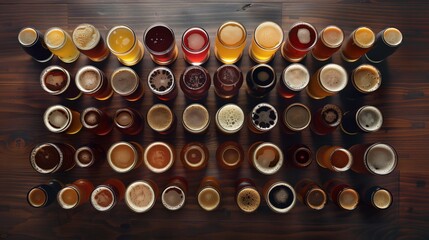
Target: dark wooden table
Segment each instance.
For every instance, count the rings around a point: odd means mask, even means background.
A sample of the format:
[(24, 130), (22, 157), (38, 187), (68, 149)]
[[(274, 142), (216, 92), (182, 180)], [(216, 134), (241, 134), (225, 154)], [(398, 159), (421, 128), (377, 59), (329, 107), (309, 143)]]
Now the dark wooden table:
[[(51, 0), (20, 0), (13, 3), (0, 2), (1, 45), (0, 58), (0, 239), (130, 239), (183, 238), (296, 239), (300, 238), (321, 239), (349, 238), (354, 239), (429, 239), (428, 175), (429, 137), (429, 73), (429, 50), (427, 46), (429, 37), (428, 3), (421, 1), (362, 2), (346, 1), (283, 1), (277, 0), (255, 3), (238, 0), (231, 2), (226, 0), (179, 3), (174, 1), (162, 3), (135, 1), (67, 0), (62, 2)], [(351, 137), (344, 135), (338, 130), (331, 135), (322, 137), (314, 135), (307, 129), (302, 134), (284, 135), (278, 127), (268, 135), (253, 135), (245, 127), (237, 136), (227, 137), (220, 135), (212, 123), (207, 135), (198, 138), (185, 134), (180, 124), (174, 136), (158, 137), (146, 127), (143, 133), (135, 137), (123, 136), (116, 130), (106, 137), (98, 137), (84, 130), (75, 135), (52, 134), (45, 129), (41, 117), (46, 108), (54, 104), (62, 104), (79, 111), (90, 106), (104, 107), (110, 114), (121, 106), (129, 106), (146, 114), (150, 106), (156, 101), (146, 87), (144, 99), (135, 103), (128, 103), (118, 96), (106, 101), (97, 101), (85, 95), (75, 102), (48, 95), (39, 86), (39, 73), (48, 65), (59, 64), (74, 74), (79, 67), (89, 64), (97, 66), (109, 76), (120, 64), (112, 55), (105, 62), (94, 64), (82, 55), (74, 64), (63, 64), (56, 58), (45, 65), (34, 61), (20, 49), (17, 39), (18, 29), (30, 25), (43, 31), (53, 26), (59, 26), (71, 32), (79, 23), (88, 22), (98, 27), (104, 36), (111, 27), (118, 24), (130, 24), (141, 40), (144, 30), (154, 22), (168, 23), (175, 30), (177, 43), (186, 28), (195, 25), (205, 28), (209, 33), (213, 44), (215, 32), (222, 22), (230, 19), (242, 22), (248, 30), (248, 46), (254, 29), (261, 21), (270, 20), (279, 23), (286, 32), (293, 22), (301, 20), (311, 22), (319, 30), (330, 24), (339, 25), (348, 36), (356, 27), (365, 25), (377, 32), (389, 26), (399, 27), (404, 36), (403, 46), (385, 62), (377, 65), (383, 75), (383, 83), (378, 92), (364, 97), (358, 97), (342, 94), (319, 101), (311, 100), (304, 92), (297, 98), (286, 101), (279, 99), (275, 91), (266, 99), (280, 111), (293, 102), (303, 102), (314, 110), (326, 103), (337, 103), (345, 110), (368, 104), (378, 106), (384, 114), (385, 122), (380, 132)], [(273, 141), (286, 149), (294, 143), (305, 143), (315, 150), (323, 144), (336, 144), (348, 147), (356, 143), (381, 141), (393, 145), (399, 154), (399, 165), (391, 175), (379, 177), (356, 174), (352, 172), (336, 174), (320, 168), (315, 162), (307, 169), (295, 169), (288, 163), (275, 175), (270, 177), (259, 174), (245, 162), (240, 169), (233, 171), (220, 169), (215, 160), (214, 153), (219, 143), (230, 139), (238, 141), (247, 149), (250, 144), (259, 140)], [(66, 142), (78, 146), (96, 141), (106, 148), (119, 139), (139, 141), (144, 147), (156, 139), (173, 143), (178, 152), (184, 144), (192, 140), (204, 142), (209, 148), (211, 156), (207, 170), (193, 172), (185, 171), (179, 160), (167, 174), (152, 174), (145, 166), (126, 174), (115, 173), (106, 163), (97, 168), (88, 169), (76, 168), (67, 173), (50, 176), (38, 174), (31, 167), (28, 160), (29, 153), (35, 145), (44, 142)], [(105, 213), (97, 212), (89, 203), (69, 212), (54, 204), (44, 209), (34, 209), (26, 203), (26, 192), (33, 186), (55, 178), (67, 183), (79, 178), (89, 178), (96, 186), (111, 177), (119, 178), (128, 184), (135, 180), (146, 178), (155, 180), (162, 190), (169, 177), (176, 175), (185, 176), (190, 184), (189, 198), (184, 208), (177, 212), (168, 212), (158, 200), (150, 213), (134, 214), (121, 201), (112, 211)], [(294, 184), (302, 178), (310, 178), (321, 184), (332, 178), (341, 178), (360, 189), (373, 185), (383, 186), (393, 191), (394, 203), (389, 210), (375, 212), (362, 205), (352, 212), (343, 211), (330, 203), (321, 211), (312, 211), (299, 202), (288, 214), (276, 214), (270, 211), (265, 204), (254, 214), (245, 214), (239, 211), (234, 202), (234, 182), (241, 177), (251, 177), (260, 189), (269, 179), (280, 179)], [(221, 178), (223, 200), (220, 208), (214, 212), (204, 212), (197, 204), (195, 196), (199, 182), (206, 174)], [(149, 71), (156, 66), (146, 54), (142, 62), (133, 67), (145, 82)], [(247, 112), (258, 102), (248, 97), (243, 87), (236, 102)], [(216, 109), (226, 102), (216, 98), (212, 88), (206, 101), (212, 120)], [(187, 103), (182, 92), (171, 106), (176, 114), (180, 115)], [(343, 65), (349, 72), (365, 60), (350, 64), (341, 61), (339, 54), (335, 54), (331, 62)], [(245, 74), (254, 63), (248, 58), (247, 47), (243, 58), (238, 64)], [(178, 59), (171, 67), (177, 77), (186, 66), (181, 53)], [(278, 53), (271, 64), (279, 74), (287, 64)], [(324, 65), (309, 57), (304, 62), (312, 73)], [(220, 64), (212, 55), (205, 66), (212, 75)]]

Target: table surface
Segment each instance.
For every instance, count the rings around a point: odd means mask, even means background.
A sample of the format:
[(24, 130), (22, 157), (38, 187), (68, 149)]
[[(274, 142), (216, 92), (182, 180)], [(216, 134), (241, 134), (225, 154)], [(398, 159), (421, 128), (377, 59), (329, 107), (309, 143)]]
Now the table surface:
[[(149, 238), (270, 238), (313, 238), (327, 239), (347, 237), (354, 239), (429, 239), (427, 228), (429, 224), (428, 189), (429, 121), (429, 82), (428, 65), (429, 48), (425, 46), (429, 37), (428, 4), (424, 2), (330, 1), (264, 1), (255, 3), (239, 0), (234, 1), (166, 2), (127, 1), (75, 0), (58, 1), (50, 0), (20, 0), (13, 3), (0, 3), (0, 34), (3, 44), (0, 59), (0, 239), (97, 239), (101, 238), (132, 239), (138, 236)], [(246, 127), (236, 136), (223, 136), (216, 131), (215, 125), (211, 124), (207, 134), (201, 137), (189, 136), (181, 126), (171, 136), (157, 136), (147, 127), (138, 136), (123, 136), (116, 130), (104, 137), (98, 137), (84, 130), (74, 135), (52, 134), (45, 129), (41, 117), (46, 108), (54, 104), (62, 104), (79, 111), (90, 106), (101, 107), (111, 114), (118, 107), (129, 106), (146, 114), (150, 106), (157, 102), (146, 86), (144, 99), (130, 104), (117, 95), (106, 101), (98, 101), (88, 96), (72, 101), (49, 95), (42, 90), (39, 84), (39, 73), (48, 65), (59, 64), (74, 74), (79, 67), (89, 64), (99, 67), (109, 76), (120, 64), (112, 55), (103, 63), (92, 63), (83, 55), (73, 64), (64, 64), (55, 58), (49, 63), (41, 64), (34, 61), (20, 49), (17, 39), (19, 28), (31, 25), (44, 32), (50, 27), (59, 26), (71, 32), (78, 24), (85, 22), (92, 23), (105, 35), (112, 26), (122, 24), (132, 26), (140, 40), (145, 29), (155, 22), (166, 22), (175, 30), (177, 44), (185, 28), (196, 25), (206, 28), (213, 44), (215, 32), (222, 22), (232, 19), (242, 22), (248, 30), (248, 46), (254, 29), (262, 21), (270, 20), (279, 23), (286, 32), (295, 21), (308, 21), (319, 30), (330, 24), (341, 26), (347, 36), (358, 26), (367, 26), (378, 32), (390, 25), (399, 28), (404, 36), (403, 46), (385, 62), (377, 65), (383, 76), (383, 85), (376, 93), (363, 97), (341, 94), (321, 100), (311, 100), (303, 91), (298, 97), (286, 101), (278, 98), (275, 90), (264, 100), (271, 103), (280, 111), (293, 102), (304, 102), (313, 110), (327, 103), (338, 103), (345, 111), (368, 103), (377, 106), (382, 110), (385, 120), (380, 132), (350, 137), (343, 134), (338, 130), (327, 136), (313, 135), (308, 128), (300, 134), (284, 135), (277, 126), (270, 134), (254, 135)], [(399, 156), (398, 168), (388, 176), (375, 176), (359, 175), (352, 172), (332, 173), (317, 166), (314, 162), (307, 169), (296, 169), (288, 162), (275, 176), (263, 176), (250, 167), (246, 161), (239, 170), (223, 170), (216, 164), (215, 153), (218, 144), (227, 140), (239, 141), (246, 150), (250, 144), (258, 140), (271, 141), (286, 149), (294, 143), (305, 143), (314, 150), (325, 144), (336, 144), (348, 147), (356, 143), (385, 142), (395, 147)], [(172, 143), (178, 152), (188, 141), (200, 141), (207, 145), (211, 156), (207, 169), (195, 172), (185, 171), (179, 160), (168, 173), (152, 174), (145, 166), (125, 174), (117, 174), (105, 163), (96, 168), (76, 168), (67, 173), (50, 176), (38, 174), (31, 167), (28, 160), (29, 153), (35, 145), (44, 142), (66, 142), (76, 146), (96, 142), (107, 148), (119, 139), (136, 141), (145, 146), (156, 140)], [(142, 214), (132, 213), (122, 201), (111, 212), (97, 212), (89, 203), (67, 212), (55, 204), (43, 209), (34, 209), (26, 203), (26, 193), (32, 186), (46, 182), (53, 178), (69, 183), (79, 178), (89, 178), (96, 186), (111, 177), (118, 177), (127, 185), (133, 181), (145, 178), (155, 180), (162, 190), (169, 178), (176, 175), (187, 177), (190, 187), (189, 198), (184, 208), (176, 212), (166, 211), (159, 200), (150, 212)], [(374, 185), (384, 186), (393, 192), (394, 202), (390, 209), (383, 211), (374, 211), (362, 205), (352, 212), (343, 211), (330, 202), (323, 211), (312, 211), (299, 202), (288, 214), (274, 214), (264, 203), (255, 214), (243, 214), (234, 203), (234, 184), (239, 177), (249, 177), (255, 181), (259, 189), (270, 179), (284, 180), (293, 184), (304, 178), (309, 178), (321, 184), (332, 178), (340, 178), (359, 189)], [(223, 198), (221, 207), (213, 212), (204, 212), (198, 205), (194, 196), (200, 180), (207, 175), (216, 176), (221, 180)], [(148, 72), (156, 66), (147, 53), (143, 60), (133, 68), (145, 82)], [(228, 101), (217, 99), (211, 86), (208, 98), (203, 103), (208, 107), (212, 122), (216, 109)], [(259, 101), (248, 97), (243, 86), (237, 99), (233, 100), (247, 112)], [(176, 101), (170, 105), (178, 117), (188, 103), (181, 92)], [(176, 77), (187, 67), (181, 52), (179, 58), (171, 67)], [(345, 67), (349, 72), (365, 60), (352, 63), (344, 63), (337, 52), (331, 60)], [(289, 64), (278, 54), (271, 63), (278, 74)], [(325, 64), (308, 57), (303, 62), (312, 73)], [(254, 63), (248, 58), (247, 47), (244, 56), (238, 65), (245, 74)], [(205, 66), (212, 75), (220, 64), (212, 55)]]

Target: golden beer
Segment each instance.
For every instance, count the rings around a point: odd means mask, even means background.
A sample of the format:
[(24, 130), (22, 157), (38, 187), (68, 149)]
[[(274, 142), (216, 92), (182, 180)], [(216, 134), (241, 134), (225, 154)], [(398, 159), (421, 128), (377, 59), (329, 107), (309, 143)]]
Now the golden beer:
[(45, 42), (51, 52), (55, 55), (62, 61), (66, 63), (71, 63), (77, 60), (80, 54), (77, 48), (74, 44), (69, 34), (60, 28), (54, 27), (49, 29), (45, 35)]
[(112, 53), (116, 56), (121, 63), (127, 66), (132, 66), (136, 64), (143, 58), (144, 54), (144, 49), (142, 44), (136, 37), (135, 33), (132, 29), (127, 26), (114, 26), (109, 32), (107, 36), (107, 43), (108, 47)]
[(314, 99), (321, 99), (333, 95), (338, 92), (344, 89), (347, 85), (348, 77), (346, 70), (341, 66), (336, 64), (328, 64), (321, 68), (313, 75), (307, 88), (307, 92), (310, 97)]
[(255, 62), (260, 63), (267, 63), (273, 59), (276, 52), (279, 48), (283, 40), (283, 32), (280, 26), (273, 22), (268, 21), (260, 24), (255, 30), (251, 45), (249, 49), (249, 55)]
[(245, 27), (241, 24), (237, 22), (233, 21), (228, 21), (221, 25), (218, 30), (216, 35), (215, 42), (215, 48), (214, 50), (216, 58), (220, 61), (226, 64), (232, 64), (238, 61), (241, 57), (244, 49), (246, 45), (246, 39), (247, 33)]

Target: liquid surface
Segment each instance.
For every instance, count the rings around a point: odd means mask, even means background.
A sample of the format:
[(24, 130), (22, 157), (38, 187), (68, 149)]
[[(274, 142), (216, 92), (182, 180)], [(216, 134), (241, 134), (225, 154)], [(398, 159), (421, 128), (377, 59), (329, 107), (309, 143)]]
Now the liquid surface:
[(24, 46), (33, 44), (37, 39), (37, 33), (34, 29), (30, 28), (26, 28), (22, 30), (21, 31), (18, 36), (18, 38), (21, 44), (24, 45)]
[(217, 121), (221, 128), (222, 127), (224, 130), (229, 131), (235, 131), (240, 130), (244, 122), (244, 114), (241, 108), (236, 105), (229, 104), (222, 107), (218, 112), (217, 117)]
[(156, 130), (159, 131), (164, 131), (168, 129), (171, 125), (173, 120), (173, 116), (171, 111), (167, 106), (159, 105), (154, 105), (149, 111), (147, 115), (147, 120), (148, 124), (151, 128)]
[(354, 39), (356, 43), (357, 44), (361, 47), (366, 48), (368, 48), (373, 45), (373, 44), (375, 40), (375, 35), (371, 29), (364, 27), (360, 27), (362, 28), (357, 29), (354, 34)]
[(119, 27), (110, 32), (110, 33), (107, 38), (108, 44), (111, 49), (115, 52), (120, 53), (125, 53), (131, 50), (134, 45), (136, 40), (135, 37), (134, 33), (129, 29), (125, 27)]
[(347, 80), (348, 78), (347, 73), (344, 68), (338, 65), (334, 64), (329, 64), (324, 67), (323, 68), (320, 73), (320, 82), (323, 87), (329, 91), (333, 92), (337, 92), (342, 90), (343, 89), (344, 89), (347, 84)]
[(255, 39), (258, 44), (264, 48), (274, 48), (280, 45), (283, 39), (283, 32), (281, 28), (276, 24), (272, 22), (265, 22), (261, 24), (260, 24), (255, 31)]
[(126, 200), (129, 206), (134, 210), (138, 212), (144, 211), (151, 207), (154, 201), (154, 193), (152, 188), (145, 183), (139, 182), (138, 183), (134, 183), (128, 187), (127, 191)]
[(391, 194), (387, 190), (381, 189), (374, 193), (372, 201), (375, 206), (380, 209), (384, 209), (388, 208), (391, 204), (392, 202), (392, 198)]
[(73, 41), (78, 48), (81, 49), (85, 50), (92, 49), (98, 42), (100, 38), (100, 36), (99, 32), (93, 25), (87, 24), (82, 24), (77, 27), (74, 29), (72, 37), (73, 37)]
[(242, 190), (237, 194), (237, 203), (240, 208), (241, 209), (246, 212), (252, 212), (256, 210), (259, 206), (261, 200), (258, 191), (252, 188), (246, 188)]
[(300, 105), (295, 105), (291, 107), (290, 107), (285, 114), (285, 120), (287, 124), (287, 125), (294, 129), (300, 130), (306, 127), (307, 127), (310, 122), (311, 116), (311, 114), (308, 109)]
[(136, 87), (139, 83), (139, 80), (134, 73), (129, 70), (124, 70), (115, 71), (111, 79), (112, 88), (117, 92), (119, 93), (126, 94), (131, 93)]
[(46, 202), (47, 198), (46, 194), (43, 190), (38, 188), (35, 188), (31, 190), (28, 195), (28, 200), (32, 206), (37, 207), (41, 207)]
[(136, 156), (134, 150), (130, 146), (123, 144), (121, 144), (116, 146), (111, 150), (110, 155), (111, 163), (116, 167), (120, 169), (127, 169), (131, 167), (134, 164)]
[(188, 107), (184, 110), (183, 117), (183, 122), (188, 129), (195, 131), (200, 131), (206, 128), (209, 121), (209, 114), (207, 110), (203, 106), (197, 105), (192, 105)]
[(286, 86), (293, 90), (301, 90), (306, 87), (309, 82), (310, 78), (309, 72), (308, 71), (303, 65), (297, 64), (291, 64), (284, 72), (283, 80)]
[(67, 113), (61, 110), (57, 109), (49, 113), (48, 117), (48, 121), (51, 126), (58, 129), (65, 127), (68, 123), (69, 122), (69, 118)]
[(342, 43), (344, 39), (344, 35), (341, 29), (337, 27), (333, 26), (326, 27), (322, 34), (322, 38), (325, 44), (333, 48), (338, 46)]
[(389, 145), (383, 144), (378, 144), (374, 146), (368, 151), (366, 158), (366, 162), (367, 166), (373, 173), (382, 175), (387, 174), (393, 171), (396, 166), (397, 162), (397, 157), (395, 152)]
[(213, 210), (219, 205), (220, 201), (220, 196), (218, 192), (214, 189), (210, 187), (207, 187), (200, 191), (200, 192), (198, 195), (198, 202), (201, 207), (206, 210), (209, 211)]
[(170, 165), (173, 157), (168, 147), (162, 144), (156, 144), (149, 146), (146, 150), (145, 157), (150, 167), (157, 169), (163, 169)]
[(358, 89), (359, 90), (365, 92), (371, 92), (376, 90), (380, 87), (381, 83), (381, 75), (379, 71), (374, 67), (370, 65), (362, 65), (356, 69), (353, 73), (353, 78), (354, 84)]

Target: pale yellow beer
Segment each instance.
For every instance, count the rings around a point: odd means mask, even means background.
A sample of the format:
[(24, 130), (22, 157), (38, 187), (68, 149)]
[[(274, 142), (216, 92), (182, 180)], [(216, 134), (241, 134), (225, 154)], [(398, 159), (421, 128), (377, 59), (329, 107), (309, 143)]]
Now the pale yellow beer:
[(246, 45), (246, 41), (247, 33), (245, 27), (241, 24), (237, 22), (233, 21), (228, 21), (221, 25), (218, 30), (216, 35), (215, 42), (215, 55), (217, 59), (223, 63), (228, 64), (232, 64), (238, 61), (241, 57), (244, 49)]
[(56, 27), (48, 29), (44, 39), (46, 44), (51, 52), (55, 55), (62, 61), (66, 63), (71, 63), (77, 60), (80, 54), (79, 50), (77, 48), (73, 42), (72, 39), (68, 33), (60, 28)]
[(107, 39), (107, 43), (108, 47), (112, 53), (116, 56), (121, 63), (127, 66), (132, 66), (136, 64), (143, 58), (144, 54), (144, 49), (142, 43), (136, 37), (135, 33), (132, 29), (127, 26), (115, 26), (108, 32)]
[(279, 48), (283, 40), (283, 32), (280, 26), (273, 22), (268, 21), (260, 24), (255, 30), (251, 45), (249, 49), (249, 55), (255, 62), (260, 63), (266, 63), (272, 60), (276, 52)]

